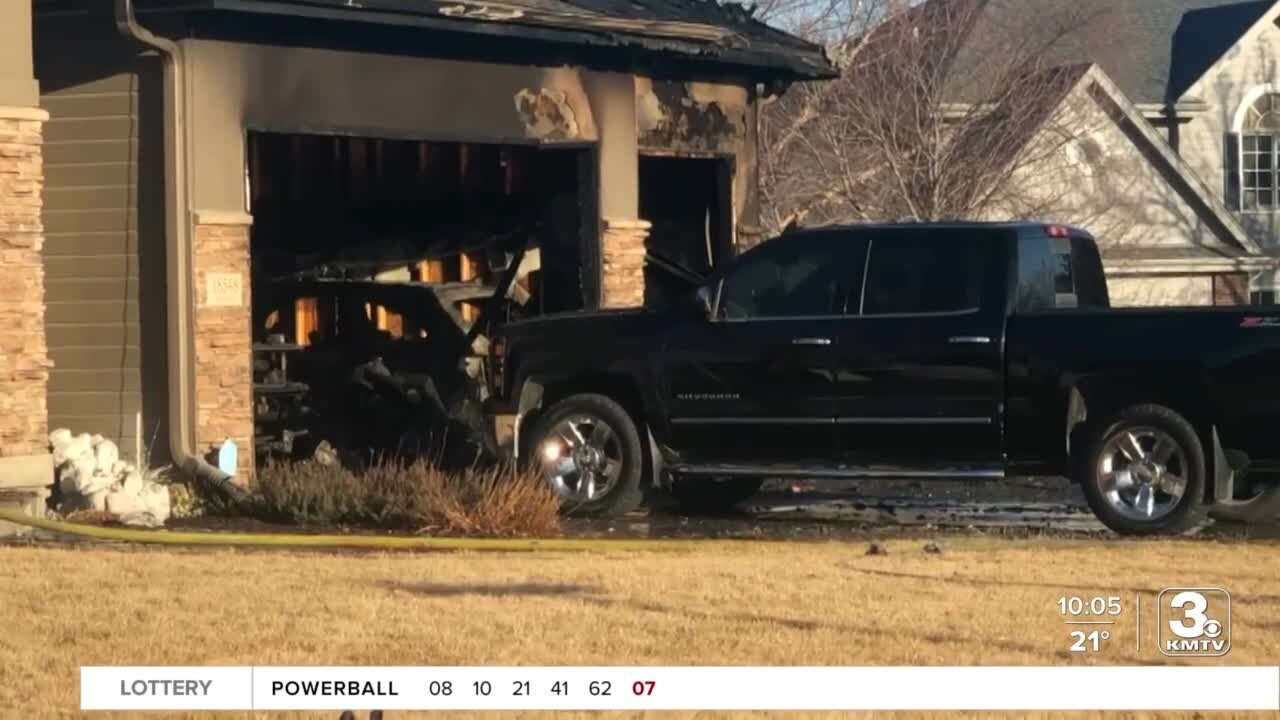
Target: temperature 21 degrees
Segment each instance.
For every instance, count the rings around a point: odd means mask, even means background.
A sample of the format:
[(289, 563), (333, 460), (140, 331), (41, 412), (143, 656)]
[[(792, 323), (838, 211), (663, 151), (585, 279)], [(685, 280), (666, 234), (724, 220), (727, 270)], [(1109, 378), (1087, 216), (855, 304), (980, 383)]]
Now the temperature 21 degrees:
[(1087, 632), (1077, 630), (1070, 633), (1073, 641), (1069, 649), (1073, 652), (1099, 652), (1103, 643), (1111, 638), (1111, 632), (1103, 630), (1102, 631), (1096, 630)]

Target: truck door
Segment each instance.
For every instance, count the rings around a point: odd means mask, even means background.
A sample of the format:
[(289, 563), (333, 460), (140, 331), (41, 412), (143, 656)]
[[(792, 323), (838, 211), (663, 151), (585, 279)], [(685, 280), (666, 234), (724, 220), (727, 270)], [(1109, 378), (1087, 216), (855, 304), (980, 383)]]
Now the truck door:
[(1002, 337), (1005, 318), (1007, 240), (999, 230), (976, 228), (889, 229), (872, 235), (863, 284), (847, 301), (847, 310), (858, 317), (844, 324), (835, 355), (834, 383), (837, 442), (843, 461), (854, 464), (883, 463), (944, 470), (949, 466), (994, 466), (1001, 461), (1001, 412), (1003, 397)]
[(861, 267), (865, 259), (865, 242), (855, 237), (825, 232), (799, 234), (774, 240), (743, 255), (716, 285), (717, 302), (711, 319), (679, 326), (667, 335), (661, 358), (670, 426), (670, 444), (687, 464), (732, 463), (736, 465), (805, 464), (831, 457), (835, 449), (832, 368), (844, 307), (849, 267)]

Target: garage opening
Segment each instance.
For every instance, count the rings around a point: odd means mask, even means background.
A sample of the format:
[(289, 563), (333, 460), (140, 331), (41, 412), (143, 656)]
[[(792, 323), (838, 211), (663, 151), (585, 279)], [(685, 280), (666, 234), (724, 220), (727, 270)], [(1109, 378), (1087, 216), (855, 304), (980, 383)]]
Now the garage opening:
[(676, 299), (704, 277), (723, 260), (731, 257), (733, 249), (732, 198), (733, 164), (728, 157), (692, 157), (642, 154), (639, 159), (639, 196), (640, 216), (651, 223), (645, 277), (645, 303), (650, 306), (663, 306)]
[(474, 462), (482, 451), (479, 438), (485, 331), (493, 322), (581, 308), (595, 289), (584, 284), (580, 269), (596, 247), (595, 160), (591, 148), (418, 141), (383, 138), (253, 132), (248, 139), (248, 192), (254, 221), (251, 240), (257, 460), (333, 453), (352, 466), (386, 455), (432, 455), (442, 462)]

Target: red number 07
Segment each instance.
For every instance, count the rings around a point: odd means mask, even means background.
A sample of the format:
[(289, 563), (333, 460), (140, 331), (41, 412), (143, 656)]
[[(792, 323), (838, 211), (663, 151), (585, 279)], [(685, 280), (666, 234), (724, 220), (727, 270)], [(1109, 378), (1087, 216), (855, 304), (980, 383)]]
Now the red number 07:
[(655, 681), (636, 681), (633, 685), (633, 694), (638, 696), (643, 695), (652, 695), (654, 690), (655, 685)]

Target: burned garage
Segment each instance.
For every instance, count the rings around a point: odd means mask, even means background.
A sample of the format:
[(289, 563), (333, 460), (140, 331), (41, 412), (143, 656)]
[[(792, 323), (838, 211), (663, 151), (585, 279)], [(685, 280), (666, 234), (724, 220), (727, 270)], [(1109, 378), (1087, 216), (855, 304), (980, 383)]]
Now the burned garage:
[[(511, 318), (556, 312), (662, 303), (759, 235), (756, 174), (757, 106), (795, 82), (832, 75), (823, 50), (755, 21), (745, 8), (696, 0), (669, 2), (363, 0), (199, 0), (178, 5), (157, 0), (33, 0), (31, 45), (4, 57), (33, 79), (0, 104), (21, 108), (23, 149), (44, 167), (36, 278), (20, 285), (44, 326), (45, 342), (23, 344), (34, 371), (19, 391), (48, 399), (23, 429), (27, 462), (41, 468), (46, 432), (55, 427), (113, 437), (130, 460), (185, 465), (205, 460), (230, 441), (238, 449), (237, 480), (250, 481), (255, 461), (331, 448), (354, 458), (427, 451), (474, 424), (487, 328)], [(481, 451), (463, 441), (462, 456)]]
[(595, 239), (594, 159), (586, 146), (445, 142), (340, 136), (253, 133), (249, 134), (249, 202), (255, 216), (249, 242), (255, 363), (255, 445), (259, 458), (308, 456), (322, 443), (343, 451), (349, 465), (377, 456), (425, 454), (452, 462), (475, 462), (482, 449), (477, 443), (486, 325), (528, 315), (583, 309), (584, 252)]

